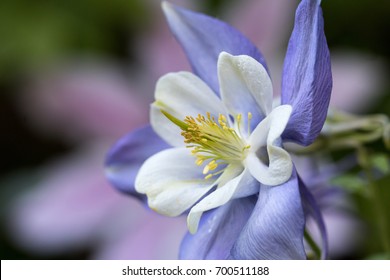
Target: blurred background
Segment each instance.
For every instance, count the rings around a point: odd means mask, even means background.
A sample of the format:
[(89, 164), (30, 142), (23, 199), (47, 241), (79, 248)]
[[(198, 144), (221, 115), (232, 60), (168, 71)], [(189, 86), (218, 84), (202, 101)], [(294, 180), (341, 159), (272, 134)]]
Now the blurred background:
[[(134, 199), (118, 193), (105, 180), (103, 167), (104, 157), (110, 146), (122, 135), (148, 122), (148, 105), (152, 102), (155, 82), (162, 75), (168, 72), (190, 69), (183, 53), (168, 30), (158, 0), (38, 0), (33, 2), (25, 0), (1, 0), (0, 5), (0, 156), (0, 259), (176, 259), (180, 241), (187, 229), (183, 218), (165, 218), (151, 212)], [(322, 5), (325, 19), (325, 30), (331, 52), (334, 81), (332, 106), (356, 113), (379, 113), (390, 114), (390, 82), (389, 78), (390, 50), (387, 39), (390, 28), (390, 2), (385, 0), (324, 0)], [(220, 18), (238, 28), (258, 46), (267, 59), (277, 93), (279, 88), (282, 64), (298, 1), (284, 0), (177, 0), (172, 2)], [(364, 219), (353, 206), (347, 214), (329, 218), (332, 253), (335, 258), (365, 258), (375, 250), (369, 243), (372, 236)], [(360, 238), (350, 238), (357, 229), (362, 229)]]

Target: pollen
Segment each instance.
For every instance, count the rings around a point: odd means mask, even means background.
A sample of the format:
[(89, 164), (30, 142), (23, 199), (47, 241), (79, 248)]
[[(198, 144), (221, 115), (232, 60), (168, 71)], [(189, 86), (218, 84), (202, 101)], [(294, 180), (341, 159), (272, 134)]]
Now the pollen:
[[(168, 119), (182, 130), (181, 134), (184, 138), (184, 142), (187, 148), (191, 149), (191, 154), (196, 157), (195, 164), (198, 166), (205, 164), (203, 171), (206, 180), (223, 172), (227, 165), (233, 163), (241, 163), (246, 158), (248, 151), (251, 147), (241, 135), (242, 113), (232, 117), (219, 114), (217, 118), (207, 112), (205, 116), (199, 113), (196, 117), (190, 116), (186, 116), (184, 120), (180, 120), (162, 109), (161, 111)], [(250, 111), (247, 115), (247, 134), (250, 135), (250, 122), (252, 118)], [(222, 168), (218, 168), (221, 164)]]
[[(191, 154), (196, 157), (196, 165), (200, 166), (204, 164), (203, 172), (206, 180), (223, 172), (223, 169), (218, 170), (218, 167), (234, 163), (242, 162), (245, 158), (250, 147), (240, 135), (240, 125), (242, 121), (242, 114), (237, 114), (232, 122), (224, 114), (219, 114), (217, 118), (206, 112), (206, 116), (199, 114), (195, 117), (191, 116), (186, 116), (184, 121), (175, 120), (175, 122), (181, 122), (180, 128), (182, 129), (181, 135), (184, 137), (184, 141), (187, 145), (186, 147), (191, 149)], [(236, 123), (236, 129), (231, 127), (231, 123)], [(248, 113), (248, 123), (251, 118), (251, 113)]]

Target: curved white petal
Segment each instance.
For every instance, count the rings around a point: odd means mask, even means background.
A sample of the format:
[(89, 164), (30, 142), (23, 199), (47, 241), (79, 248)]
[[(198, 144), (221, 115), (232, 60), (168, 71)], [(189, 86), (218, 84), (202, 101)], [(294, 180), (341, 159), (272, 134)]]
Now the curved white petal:
[[(187, 222), (190, 233), (196, 233), (200, 219), (203, 212), (216, 208), (223, 205), (229, 201), (233, 199), (248, 196), (253, 194), (259, 191), (259, 185), (257, 181), (253, 178), (248, 170), (244, 169), (239, 175), (230, 180), (225, 184), (219, 187), (213, 192), (204, 198), (193, 207), (190, 212), (187, 218)], [(233, 174), (237, 175), (237, 172), (240, 172), (242, 167), (234, 166), (228, 166), (234, 170), (226, 170), (233, 175)]]
[(180, 134), (181, 130), (166, 117), (160, 110), (164, 110), (182, 122), (186, 116), (191, 116), (195, 117), (199, 114), (206, 115), (206, 111), (217, 117), (219, 113), (226, 114), (226, 110), (222, 102), (212, 90), (199, 78), (193, 74), (188, 72), (178, 72), (165, 75), (158, 80), (155, 92), (155, 98), (156, 102), (152, 104), (151, 113), (151, 124), (155, 132), (168, 143), (174, 146), (184, 146), (183, 138)]
[(241, 113), (245, 124), (246, 124), (247, 113), (251, 111), (253, 118), (252, 124), (257, 124), (272, 111), (273, 91), (271, 80), (265, 68), (257, 61), (251, 57), (246, 55), (233, 56), (223, 51), (219, 56), (218, 65), (218, 74), (220, 85), (221, 97), (230, 114), (234, 116)]
[(278, 185), (284, 183), (291, 177), (293, 165), (289, 154), (284, 149), (280, 147), (281, 138), (280, 137), (284, 130), (288, 122), (292, 109), (290, 105), (283, 105), (274, 109), (267, 118), (264, 119), (256, 128), (250, 136), (248, 141), (251, 146), (251, 149), (246, 158), (244, 163), (254, 177), (263, 184), (268, 185)]
[(175, 216), (179, 215), (189, 208), (195, 203), (213, 187), (215, 180), (205, 180), (200, 167), (195, 164), (195, 158), (190, 153), (189, 149), (185, 148), (172, 148), (160, 152), (149, 158), (142, 166), (135, 180), (135, 189), (139, 192), (147, 195), (149, 207), (157, 212), (167, 216)]

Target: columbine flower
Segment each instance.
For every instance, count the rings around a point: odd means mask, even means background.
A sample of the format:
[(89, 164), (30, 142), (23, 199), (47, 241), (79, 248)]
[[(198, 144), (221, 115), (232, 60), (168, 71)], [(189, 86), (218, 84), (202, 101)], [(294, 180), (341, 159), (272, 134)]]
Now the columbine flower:
[(135, 184), (137, 192), (147, 194), (149, 206), (164, 215), (175, 216), (182, 214), (215, 187), (217, 188), (192, 207), (188, 217), (188, 225), (191, 233), (195, 233), (202, 213), (227, 203), (231, 199), (249, 196), (259, 192), (259, 183), (270, 186), (275, 186), (286, 182), (292, 175), (292, 164), (290, 156), (281, 146), (281, 136), (289, 119), (292, 107), (288, 105), (282, 105), (272, 110), (272, 84), (265, 68), (254, 59), (246, 55), (234, 56), (222, 51), (218, 61), (218, 71), (221, 99), (201, 80), (193, 74), (186, 72), (168, 74), (158, 81), (155, 94), (156, 102), (152, 105), (151, 116), (152, 127), (165, 141), (175, 148), (165, 150), (148, 159), (139, 171)]
[[(272, 85), (263, 56), (243, 35), (225, 23), (212, 18), (163, 3), (163, 7), (172, 31), (184, 48), (192, 65), (195, 75), (187, 72), (169, 74), (158, 80), (151, 112), (151, 123), (153, 130), (148, 127), (126, 136), (111, 150), (107, 160), (109, 177), (116, 186), (130, 193), (142, 193), (147, 195), (149, 207), (165, 215), (176, 216), (189, 211), (187, 220), (190, 233), (183, 239), (180, 258), (289, 259), (306, 259), (303, 241), (306, 214), (315, 218), (324, 236), (322, 256), (326, 256), (326, 241), (322, 218), (312, 197), (297, 174), (288, 152), (283, 147), (283, 142), (292, 141), (302, 145), (310, 145), (320, 132), (326, 117), (332, 83), (331, 78), (329, 54), (323, 30), (323, 20), (319, 1), (303, 0), (297, 9), (295, 27), (288, 46), (283, 75), (281, 106), (272, 109)], [(134, 174), (138, 171), (137, 177), (134, 190)]]

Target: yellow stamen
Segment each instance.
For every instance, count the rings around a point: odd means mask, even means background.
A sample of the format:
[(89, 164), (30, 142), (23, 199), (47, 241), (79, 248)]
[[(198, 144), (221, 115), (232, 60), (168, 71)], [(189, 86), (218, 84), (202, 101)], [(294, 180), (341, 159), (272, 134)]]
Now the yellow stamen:
[[(191, 116), (186, 116), (184, 121), (180, 121), (165, 112), (164, 114), (173, 122), (181, 128), (181, 134), (184, 138), (187, 147), (191, 149), (191, 153), (196, 157), (196, 165), (200, 166), (205, 162), (207, 162), (203, 169), (203, 174), (206, 174), (205, 179), (208, 179), (223, 172), (224, 168), (220, 169), (216, 172), (208, 174), (209, 172), (217, 169), (221, 165), (227, 165), (233, 163), (239, 163), (244, 160), (250, 147), (241, 136), (240, 125), (242, 118), (242, 114), (237, 114), (235, 118), (237, 125), (237, 130), (230, 126), (230, 120), (224, 114), (219, 114), (217, 119), (207, 111), (206, 116), (199, 114), (195, 118)], [(248, 120), (252, 119), (252, 114), (248, 112)]]
[(203, 170), (203, 174), (207, 174), (209, 171), (210, 170), (209, 165), (206, 165)]
[(208, 164), (209, 168), (209, 170), (215, 170), (218, 166), (218, 165), (215, 161), (214, 159), (213, 161), (212, 161)]

